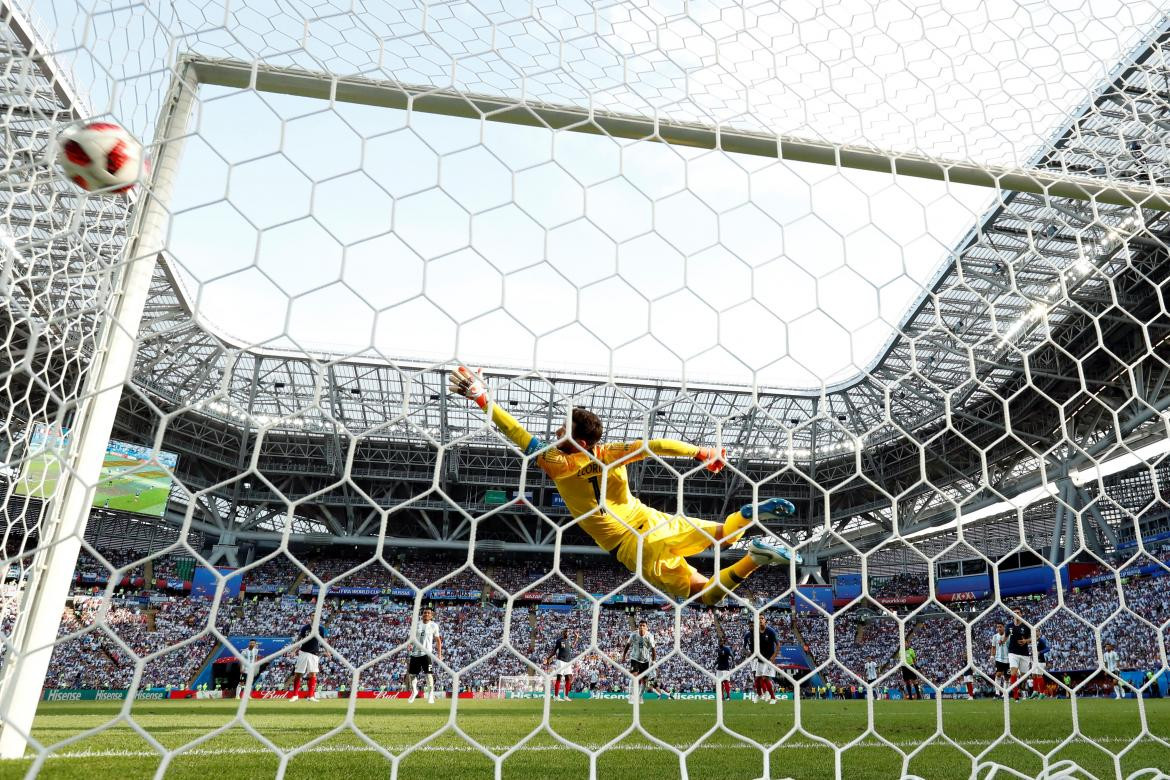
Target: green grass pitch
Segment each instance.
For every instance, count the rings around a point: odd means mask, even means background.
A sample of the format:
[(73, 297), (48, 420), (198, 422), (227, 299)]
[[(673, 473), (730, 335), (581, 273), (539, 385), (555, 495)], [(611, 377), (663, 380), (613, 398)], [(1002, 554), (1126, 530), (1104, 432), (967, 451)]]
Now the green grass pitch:
[[(911, 756), (906, 770), (932, 780), (986, 775), (963, 750), (1031, 776), (1041, 771), (1043, 754), (1052, 761), (1073, 759), (1098, 778), (1125, 777), (1142, 768), (1170, 768), (1170, 750), (1157, 740), (1170, 740), (1170, 701), (1147, 701), (1148, 737), (1134, 741), (1142, 729), (1137, 701), (1089, 700), (1079, 702), (1080, 739), (1063, 744), (1073, 732), (1071, 707), (1068, 701), (1026, 701), (1009, 706), (995, 700), (932, 702), (876, 702), (874, 708), (875, 734), (868, 735), (865, 701), (802, 701), (798, 717), (805, 733), (793, 732), (796, 716), (793, 702), (766, 705), (735, 701), (724, 706), (720, 731), (714, 701), (648, 701), (641, 705), (642, 734), (633, 728), (632, 706), (620, 700), (550, 703), (549, 726), (560, 736), (590, 749), (610, 745), (596, 760), (598, 777), (637, 780), (681, 777), (680, 756), (654, 740), (685, 750), (687, 777), (720, 780), (760, 777), (764, 771), (762, 751), (729, 732), (768, 746), (770, 777), (867, 779), (900, 777), (904, 756), (926, 741), (930, 745)], [(503, 778), (587, 778), (589, 756), (562, 744), (542, 728), (542, 701), (460, 700), (454, 721), (450, 701), (437, 704), (358, 700), (351, 721), (371, 743), (397, 753), (421, 739), (429, 742), (399, 760), (398, 778), (493, 778), (493, 761), (457, 732), (456, 728), (498, 755), (530, 736), (529, 740), (501, 763)], [(149, 734), (170, 750), (185, 746), (219, 728), (223, 731), (174, 757), (164, 771), (167, 778), (268, 778), (276, 775), (281, 759), (234, 720), (238, 701), (138, 701), (129, 714)], [(286, 750), (317, 740), (313, 747), (287, 760), (286, 778), (390, 777), (393, 763), (346, 724), (349, 700), (319, 702), (250, 701), (246, 719), (263, 738)], [(41, 778), (152, 778), (163, 762), (146, 739), (117, 719), (122, 702), (42, 703), (33, 733), (47, 743), (60, 742), (107, 723), (112, 726), (99, 734), (59, 747), (40, 769)], [(0, 762), (0, 778), (22, 777), (32, 764), (31, 760)], [(1005, 716), (1010, 718), (1012, 734), (1028, 746), (1006, 739), (992, 746), (1005, 732)], [(830, 743), (844, 745), (859, 738), (859, 743), (841, 752), (839, 767)], [(958, 747), (934, 736), (940, 726)]]

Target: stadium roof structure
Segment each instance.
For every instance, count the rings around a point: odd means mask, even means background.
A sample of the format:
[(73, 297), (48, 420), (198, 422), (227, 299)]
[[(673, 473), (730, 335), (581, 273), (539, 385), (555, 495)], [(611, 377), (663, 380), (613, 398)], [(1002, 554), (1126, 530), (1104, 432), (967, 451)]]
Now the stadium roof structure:
[[(496, 368), (486, 370), (494, 395), (537, 435), (551, 435), (571, 405), (586, 405), (604, 417), (609, 438), (669, 437), (727, 445), (736, 474), (721, 480), (688, 473), (680, 492), (680, 475), (659, 463), (645, 462), (635, 475), (640, 491), (689, 511), (717, 513), (751, 498), (757, 480), (798, 500), (800, 520), (775, 529), (817, 542), (822, 556), (880, 544), (897, 524), (904, 534), (953, 519), (958, 503), (967, 511), (1067, 472), (1090, 458), (1104, 458), (1144, 431), (1163, 428), (1160, 413), (1170, 405), (1165, 341), (1170, 327), (1162, 302), (1170, 228), (1166, 212), (1007, 191), (958, 245), (876, 359), (849, 381), (811, 391), (672, 383), (654, 379)], [(548, 550), (555, 536), (527, 501), (490, 508), (472, 487), (521, 487), (520, 458), (486, 427), (479, 411), (448, 399), (444, 379), (456, 355), (437, 355), (431, 365), (372, 354), (308, 355), (241, 344), (201, 322), (164, 253), (153, 276), (132, 388), (124, 396), (114, 435), (150, 443), (165, 419), (162, 445), (181, 454), (176, 506), (191, 505), (193, 519), (178, 510), (171, 518), (232, 539), (274, 539), (289, 520), (299, 540), (370, 543), (389, 508), (390, 533), (410, 544), (466, 545), (469, 518), (484, 514), (493, 520), (476, 539), (520, 550)], [(44, 167), (49, 127), (72, 116), (78, 100), (50, 58), (41, 56), (37, 105), (7, 106), (26, 146), (16, 151), (41, 180), (33, 202), (7, 198), (10, 224), (30, 229), (38, 254), (20, 258), (24, 278), (42, 281), (44, 289), (23, 291), (28, 311), (9, 315), (61, 340), (59, 303), (79, 300), (64, 288), (86, 278), (60, 269), (84, 253), (117, 262), (128, 218), (127, 204), (106, 198), (80, 200)], [(1159, 28), (1033, 159), (1035, 168), (1163, 187), (1170, 183), (1170, 159), (1162, 142), (1170, 115), (1170, 33)], [(9, 10), (3, 44), (13, 51), (34, 45), (35, 33)], [(81, 359), (57, 367), (58, 382), (77, 381)], [(82, 201), (84, 230), (67, 229)], [(15, 340), (5, 355), (8, 371), (21, 343)], [(559, 510), (545, 502), (539, 513), (555, 517)], [(542, 483), (529, 473), (525, 489)]]

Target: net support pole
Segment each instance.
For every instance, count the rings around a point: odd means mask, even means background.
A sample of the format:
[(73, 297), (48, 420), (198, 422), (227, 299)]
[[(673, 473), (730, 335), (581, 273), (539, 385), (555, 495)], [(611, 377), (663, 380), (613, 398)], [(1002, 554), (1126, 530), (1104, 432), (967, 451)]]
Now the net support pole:
[(137, 346), (137, 338), (157, 258), (165, 245), (169, 220), (168, 209), (197, 86), (185, 63), (177, 69), (163, 105), (155, 136), (154, 165), (123, 255), (125, 260), (113, 281), (95, 349), (73, 417), (66, 459), (54, 496), (45, 502), (39, 529), (40, 541), (20, 598), (17, 617), (0, 685), (0, 759), (19, 758), (24, 755), (73, 575), (100, 471), (124, 385), (131, 377)]

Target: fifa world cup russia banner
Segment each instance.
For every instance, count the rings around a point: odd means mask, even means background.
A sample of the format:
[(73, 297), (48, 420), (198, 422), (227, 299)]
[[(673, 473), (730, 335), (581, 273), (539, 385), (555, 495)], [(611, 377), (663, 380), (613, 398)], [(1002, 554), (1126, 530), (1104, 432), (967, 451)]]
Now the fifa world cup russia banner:
[[(545, 604), (564, 605), (571, 605), (577, 602), (577, 594), (569, 593), (547, 593), (543, 591), (527, 591), (517, 595), (517, 601), (532, 602), (536, 602)], [(492, 595), (493, 599), (506, 600), (508, 594), (497, 591), (493, 591)]]
[[(666, 599), (659, 596), (643, 596), (619, 594), (605, 599), (602, 603), (608, 605), (622, 604), (629, 605), (645, 605), (654, 606), (666, 604)], [(594, 598), (601, 598), (602, 594), (593, 594)]]
[[(367, 586), (339, 586), (339, 587), (327, 587), (327, 595), (336, 596), (366, 596), (373, 597), (387, 595), (389, 590), (384, 588)], [(299, 587), (299, 592), (304, 595), (316, 595), (319, 589), (316, 585), (308, 585)]]
[[(1123, 579), (1142, 575), (1155, 577), (1168, 575), (1165, 565), (1154, 563), (1144, 565), (1128, 567), (1119, 571), (1117, 576)], [(1114, 574), (1110, 572), (1077, 579), (1072, 581), (1071, 586), (1078, 588), (1100, 583), (1114, 581)]]
[(576, 594), (548, 594), (543, 597), (543, 603), (548, 604), (564, 605), (575, 604), (577, 600)]
[(425, 592), (424, 596), (429, 599), (442, 600), (479, 600), (482, 596), (482, 591), (477, 589), (434, 589)]
[(913, 595), (909, 596), (888, 596), (875, 598), (879, 604), (889, 606), (913, 606), (921, 604), (927, 600), (924, 595)]

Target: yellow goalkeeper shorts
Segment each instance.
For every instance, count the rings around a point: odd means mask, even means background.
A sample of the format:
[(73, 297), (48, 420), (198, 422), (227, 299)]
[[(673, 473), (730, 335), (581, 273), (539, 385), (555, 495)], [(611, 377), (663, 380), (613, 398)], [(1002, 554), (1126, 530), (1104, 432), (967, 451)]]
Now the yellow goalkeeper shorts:
[(618, 560), (632, 571), (637, 571), (639, 540), (642, 547), (641, 573), (647, 583), (673, 598), (684, 599), (690, 595), (691, 582), (696, 569), (684, 559), (703, 551), (712, 545), (720, 523), (682, 516), (656, 512), (643, 527), (647, 529), (642, 535), (629, 531), (615, 550)]

